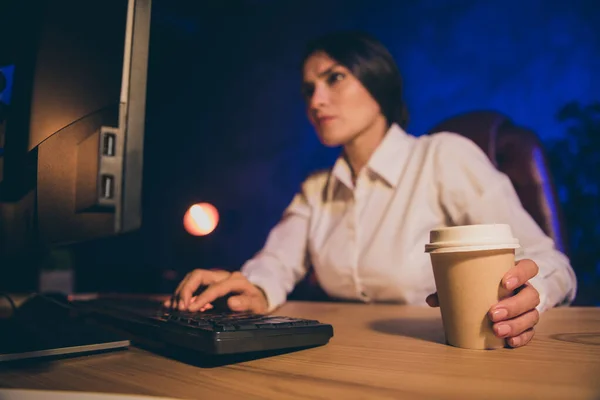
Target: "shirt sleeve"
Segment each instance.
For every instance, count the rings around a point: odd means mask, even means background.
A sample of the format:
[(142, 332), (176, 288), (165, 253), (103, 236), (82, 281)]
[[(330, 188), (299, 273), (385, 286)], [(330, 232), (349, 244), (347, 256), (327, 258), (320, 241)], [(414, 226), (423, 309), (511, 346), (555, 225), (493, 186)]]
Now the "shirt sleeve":
[(540, 273), (529, 282), (540, 292), (540, 304), (537, 308), (541, 312), (556, 306), (569, 304), (574, 300), (577, 286), (575, 274), (567, 257), (555, 247), (553, 240), (545, 234), (528, 212), (524, 209), (510, 180), (506, 175), (496, 169), (482, 150), (470, 140), (456, 134), (442, 133), (439, 141), (436, 160), (440, 178), (438, 182), (440, 188), (441, 202), (452, 223), (457, 225), (503, 223), (510, 225), (514, 235), (518, 238), (521, 246), (516, 252), (516, 260), (531, 259), (538, 265)]
[(309, 223), (311, 211), (305, 192), (298, 192), (284, 212), (282, 218), (275, 227), (271, 230), (263, 247), (256, 255), (242, 266), (241, 272), (249, 281), (263, 290), (266, 296), (268, 304), (268, 313), (282, 305), (286, 300), (288, 295), (299, 281), (307, 274), (307, 247)]

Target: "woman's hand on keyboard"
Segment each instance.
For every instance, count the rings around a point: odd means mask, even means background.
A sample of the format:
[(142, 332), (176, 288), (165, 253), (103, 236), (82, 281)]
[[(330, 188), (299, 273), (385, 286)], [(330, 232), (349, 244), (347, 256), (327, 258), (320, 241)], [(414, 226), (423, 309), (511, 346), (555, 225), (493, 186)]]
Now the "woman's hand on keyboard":
[[(175, 292), (174, 300), (170, 300), (164, 303), (168, 307), (172, 306), (172, 302), (176, 301), (180, 310), (199, 311), (205, 311), (213, 308), (212, 302), (219, 298), (232, 294), (227, 301), (228, 307), (234, 311), (250, 311), (254, 313), (265, 313), (268, 308), (267, 300), (262, 290), (247, 280), (245, 276), (238, 272), (231, 273), (227, 271), (217, 270), (207, 270), (197, 269), (185, 275), (186, 276), (179, 285)], [(207, 286), (206, 289), (196, 296), (192, 296), (200, 286)]]

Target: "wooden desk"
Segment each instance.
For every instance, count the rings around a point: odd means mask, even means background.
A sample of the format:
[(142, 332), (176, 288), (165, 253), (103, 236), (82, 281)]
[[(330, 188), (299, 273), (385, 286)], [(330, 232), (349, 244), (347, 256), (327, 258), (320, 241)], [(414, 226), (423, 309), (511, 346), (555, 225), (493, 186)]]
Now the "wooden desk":
[(278, 314), (317, 319), (334, 324), (335, 336), (328, 345), (298, 352), (221, 367), (201, 368), (134, 348), (127, 351), (80, 357), (51, 362), (29, 369), (0, 369), (0, 387), (74, 390), (154, 395), (178, 398), (224, 399), (285, 398), (346, 399), (358, 398), (411, 399), (416, 398), (439, 399), (600, 399), (600, 308), (569, 308), (553, 309), (543, 315), (533, 342), (523, 348), (486, 351), (463, 350), (445, 345), (439, 311), (435, 309), (390, 305), (291, 302), (279, 310)]

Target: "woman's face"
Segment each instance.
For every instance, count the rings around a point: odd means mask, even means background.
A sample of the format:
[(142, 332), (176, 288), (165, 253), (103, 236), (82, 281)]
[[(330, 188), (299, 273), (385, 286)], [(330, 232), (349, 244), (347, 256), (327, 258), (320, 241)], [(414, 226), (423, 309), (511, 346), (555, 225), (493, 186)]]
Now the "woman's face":
[(332, 147), (346, 145), (377, 122), (384, 118), (379, 105), (362, 84), (347, 68), (338, 63), (323, 52), (316, 52), (306, 60), (303, 70), (303, 85), (302, 90), (307, 106), (308, 118), (315, 128), (320, 141), (325, 145)]

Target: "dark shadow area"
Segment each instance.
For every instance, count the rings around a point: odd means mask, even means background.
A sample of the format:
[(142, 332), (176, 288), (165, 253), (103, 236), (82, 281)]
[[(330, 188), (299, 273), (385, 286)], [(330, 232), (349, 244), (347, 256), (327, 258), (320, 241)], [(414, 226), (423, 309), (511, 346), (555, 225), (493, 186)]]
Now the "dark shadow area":
[(405, 336), (446, 345), (443, 327), (441, 319), (426, 319), (426, 320), (406, 318), (399, 318), (397, 319), (387, 319), (374, 321), (370, 323), (370, 328), (376, 331), (387, 334), (394, 335)]
[(550, 338), (561, 341), (575, 343), (579, 344), (596, 346), (600, 346), (600, 332), (588, 332), (586, 333), (564, 333), (560, 334), (550, 335)]
[(162, 343), (138, 342), (134, 341), (134, 345), (139, 348), (150, 352), (159, 356), (167, 358), (196, 367), (203, 368), (213, 368), (251, 361), (292, 353), (310, 348), (312, 347), (305, 347), (299, 348), (245, 353), (226, 355), (211, 355), (197, 351), (190, 350), (189, 348), (182, 348), (170, 346), (166, 346)]

